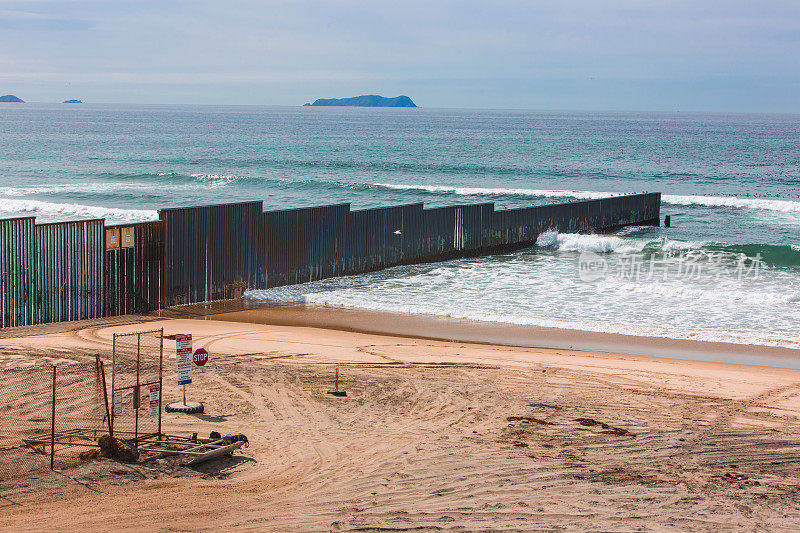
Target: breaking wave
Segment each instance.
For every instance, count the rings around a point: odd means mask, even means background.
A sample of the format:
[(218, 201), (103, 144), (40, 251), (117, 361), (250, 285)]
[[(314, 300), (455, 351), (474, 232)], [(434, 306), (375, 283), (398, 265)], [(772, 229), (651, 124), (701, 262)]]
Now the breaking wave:
[(37, 216), (37, 222), (62, 221), (66, 218), (77, 219), (97, 219), (102, 218), (116, 222), (144, 222), (158, 219), (158, 214), (156, 210), (133, 209), (124, 209), (85, 205), (70, 203), (56, 203), (14, 198), (0, 198), (0, 212), (13, 214), (17, 216)]
[[(605, 198), (611, 196), (618, 196), (632, 193), (588, 191), (537, 189), (462, 187), (435, 185), (422, 185), (375, 183), (374, 186), (398, 190), (410, 190), (434, 194), (441, 193), (469, 196), (498, 196), (556, 198), (570, 198), (582, 200)], [(689, 206), (724, 207), (733, 208), (766, 210), (787, 213), (800, 213), (800, 202), (796, 201), (771, 199), (747, 198), (728, 196), (670, 195), (662, 195), (662, 202), (667, 204)]]
[(536, 243), (539, 247), (568, 252), (614, 253), (622, 254), (641, 253), (647, 256), (665, 254), (704, 255), (710, 259), (715, 258), (725, 262), (736, 262), (740, 260), (760, 261), (766, 267), (800, 267), (800, 247), (791, 245), (749, 244), (734, 244), (711, 242), (681, 241), (662, 238), (649, 241), (646, 236), (634, 238), (630, 237), (621, 237), (627, 232), (620, 232), (616, 235), (580, 234), (560, 233), (553, 231), (546, 231), (539, 236)]

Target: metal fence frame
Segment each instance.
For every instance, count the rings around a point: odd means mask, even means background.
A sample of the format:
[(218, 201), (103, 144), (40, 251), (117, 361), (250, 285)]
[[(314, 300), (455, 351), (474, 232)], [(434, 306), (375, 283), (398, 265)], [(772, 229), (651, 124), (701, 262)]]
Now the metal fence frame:
[[(159, 438), (162, 434), (163, 379), (163, 328), (154, 330), (125, 333), (114, 333), (112, 341), (112, 355), (111, 402), (109, 433), (113, 438), (114, 432), (114, 422), (117, 415), (115, 405), (116, 393), (133, 388), (135, 415), (135, 427), (132, 442), (136, 442), (141, 438), (150, 438), (155, 437)], [(118, 338), (133, 337), (137, 337), (136, 370), (136, 384), (121, 387), (117, 387), (117, 370)], [(139, 435), (139, 419), (141, 388), (158, 384), (159, 398), (157, 428), (157, 432)], [(158, 333), (160, 340), (158, 360), (158, 380), (141, 381), (140, 371), (142, 359), (141, 344), (141, 336)]]

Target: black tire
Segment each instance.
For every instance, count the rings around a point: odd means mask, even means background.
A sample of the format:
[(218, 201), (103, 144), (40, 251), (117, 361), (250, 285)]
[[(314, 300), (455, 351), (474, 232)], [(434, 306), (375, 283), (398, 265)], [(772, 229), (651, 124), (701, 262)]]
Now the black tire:
[(202, 403), (197, 404), (199, 405), (191, 405), (187, 406), (181, 405), (169, 404), (164, 407), (165, 412), (169, 412), (170, 413), (175, 412), (188, 414), (203, 413), (204, 407)]

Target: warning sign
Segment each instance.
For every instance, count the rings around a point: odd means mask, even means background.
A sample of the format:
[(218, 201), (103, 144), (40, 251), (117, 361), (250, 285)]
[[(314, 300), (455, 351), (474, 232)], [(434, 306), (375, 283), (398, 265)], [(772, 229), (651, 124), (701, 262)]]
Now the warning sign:
[(160, 386), (159, 384), (150, 385), (149, 404), (149, 417), (153, 417), (158, 416), (159, 412)]
[(122, 412), (123, 395), (123, 391), (119, 390), (115, 390), (113, 396), (113, 403), (112, 412), (114, 416), (119, 416)]
[(178, 385), (183, 385), (192, 383), (191, 374), (193, 364), (192, 351), (192, 336), (189, 334), (180, 334), (176, 336), (176, 355), (178, 375)]

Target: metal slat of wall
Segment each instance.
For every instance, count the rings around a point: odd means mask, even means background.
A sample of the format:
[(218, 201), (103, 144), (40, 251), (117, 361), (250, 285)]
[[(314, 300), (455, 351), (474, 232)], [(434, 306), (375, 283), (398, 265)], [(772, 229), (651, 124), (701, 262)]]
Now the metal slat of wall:
[(535, 206), (537, 226), (537, 233), (540, 234), (550, 231), (557, 231), (556, 210), (558, 206), (552, 205)]
[(103, 315), (103, 255), (104, 229), (102, 220), (35, 225), (36, 254), (37, 258), (36, 282), (39, 296), (38, 322), (52, 322), (95, 318)]
[(493, 232), (491, 238), (491, 246), (504, 246), (508, 247), (527, 246), (534, 244), (538, 234), (535, 215), (537, 208), (531, 207), (497, 211), (492, 213), (493, 227)]
[(421, 255), (419, 237), (421, 232), (423, 203), (416, 203), (386, 208), (384, 209), (385, 217), (385, 264), (388, 266), (415, 262)]
[(386, 231), (384, 235), (385, 263), (386, 267), (397, 265), (401, 263), (403, 258), (403, 242), (405, 236), (403, 232), (403, 207), (390, 207), (384, 209), (384, 216)]
[(602, 228), (602, 217), (601, 213), (602, 207), (602, 200), (589, 200), (587, 203), (587, 208), (586, 223), (587, 231), (595, 231)]
[(492, 222), (492, 241), (493, 245), (498, 246), (506, 245), (510, 243), (514, 225), (513, 220), (513, 213), (510, 211), (497, 211), (493, 213)]
[(292, 283), (291, 275), (293, 268), (294, 260), (292, 256), (294, 248), (292, 235), (296, 233), (296, 225), (297, 215), (292, 211), (285, 211), (281, 213), (279, 229), (282, 247), (280, 259), (283, 276), (281, 285), (286, 285)]
[(303, 281), (311, 281), (331, 277), (340, 269), (338, 265), (341, 261), (339, 256), (345, 236), (345, 226), (349, 209), (349, 204), (336, 204), (332, 205), (296, 210), (298, 219), (299, 233), (298, 247), (300, 252), (298, 274), (299, 279)]
[(104, 315), (109, 316), (137, 313), (147, 313), (163, 307), (161, 286), (163, 277), (163, 261), (164, 253), (163, 222), (157, 221), (115, 226), (107, 226), (106, 230), (117, 229), (120, 233), (131, 231), (133, 243), (127, 244), (123, 243), (119, 248), (104, 251), (104, 272), (103, 277), (105, 299)]
[(286, 285), (288, 281), (287, 253), (288, 247), (287, 235), (285, 229), (287, 221), (287, 214), (283, 212), (266, 213), (269, 226), (270, 242), (270, 247), (268, 250), (268, 286), (273, 287)]
[(279, 255), (278, 251), (279, 247), (279, 243), (277, 237), (277, 213), (273, 212), (266, 212), (262, 214), (262, 222), (263, 230), (266, 236), (265, 243), (265, 248), (266, 262), (265, 266), (266, 276), (266, 288), (278, 286), (279, 273), (278, 260)]
[(165, 226), (165, 260), (166, 278), (170, 282), (165, 288), (167, 304), (192, 303), (240, 295), (251, 281), (260, 264), (249, 250), (261, 241), (264, 227), (261, 223), (262, 201), (252, 202), (160, 210), (159, 215)]
[(336, 222), (335, 223), (337, 239), (335, 250), (336, 264), (333, 275), (337, 276), (345, 274), (346, 268), (345, 262), (347, 255), (346, 247), (348, 223), (351, 208), (350, 204), (344, 204), (341, 208), (335, 211)]
[(407, 205), (403, 212), (403, 244), (402, 242), (403, 256), (402, 261), (406, 264), (411, 264), (417, 262), (424, 257), (423, 253), (422, 230), (424, 208), (422, 203)]
[(457, 235), (463, 226), (463, 242), (462, 249), (466, 251), (474, 251), (483, 248), (490, 239), (492, 214), (494, 207), (494, 203), (486, 203), (484, 204), (479, 204), (459, 206), (457, 211), (461, 213), (461, 219), (457, 217), (454, 230)]
[(326, 242), (331, 236), (326, 235), (323, 227), (324, 207), (315, 207), (310, 210), (310, 226), (312, 233), (309, 241), (311, 245), (310, 261), (308, 267), (309, 281), (322, 279), (323, 264), (327, 261)]
[(2, 301), (0, 307), (0, 327), (11, 327), (32, 324), (35, 320), (36, 299), (35, 268), (36, 262), (34, 240), (35, 235), (34, 218), (30, 217), (0, 220), (0, 279), (2, 294)]
[(363, 211), (351, 211), (348, 215), (345, 233), (345, 249), (343, 254), (345, 265), (343, 274), (350, 275), (363, 271), (361, 261), (365, 256), (365, 251), (363, 234), (363, 230), (366, 223), (366, 213)]
[(314, 222), (315, 208), (304, 208), (296, 210), (297, 222), (297, 261), (294, 269), (295, 283), (303, 283), (311, 280), (310, 274), (314, 258), (313, 252), (314, 248), (315, 231)]
[(351, 244), (354, 248), (354, 270), (350, 273), (370, 272), (387, 266), (387, 237), (388, 229), (386, 208), (378, 208), (351, 212), (347, 231)]
[(302, 283), (301, 272), (301, 261), (303, 254), (303, 247), (301, 225), (304, 225), (307, 214), (305, 209), (292, 210), (288, 215), (286, 230), (287, 234), (287, 240), (289, 244), (288, 262), (288, 280), (290, 284), (297, 284)]
[(253, 244), (249, 249), (251, 254), (249, 259), (252, 263), (253, 269), (249, 288), (256, 289), (267, 289), (267, 274), (266, 270), (267, 258), (267, 252), (266, 243), (267, 235), (262, 222), (264, 213), (260, 210), (251, 210), (250, 215), (251, 219), (249, 225), (251, 233), (250, 238)]
[(454, 243), (453, 230), (455, 224), (456, 214), (456, 207), (448, 207), (434, 210), (431, 210), (435, 217), (435, 224), (434, 228), (435, 234), (433, 235), (434, 245), (436, 249), (437, 255), (449, 254), (455, 251)]

